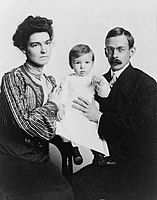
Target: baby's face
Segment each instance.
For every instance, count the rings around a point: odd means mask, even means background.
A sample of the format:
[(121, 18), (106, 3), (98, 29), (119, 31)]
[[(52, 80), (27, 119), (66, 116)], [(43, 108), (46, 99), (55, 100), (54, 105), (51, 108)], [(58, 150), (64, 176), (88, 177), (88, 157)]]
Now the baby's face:
[(91, 71), (94, 63), (92, 60), (93, 55), (92, 55), (91, 51), (90, 53), (85, 54), (79, 57), (74, 59), (72, 63), (72, 66), (76, 74), (76, 75), (80, 76), (84, 76), (88, 75)]

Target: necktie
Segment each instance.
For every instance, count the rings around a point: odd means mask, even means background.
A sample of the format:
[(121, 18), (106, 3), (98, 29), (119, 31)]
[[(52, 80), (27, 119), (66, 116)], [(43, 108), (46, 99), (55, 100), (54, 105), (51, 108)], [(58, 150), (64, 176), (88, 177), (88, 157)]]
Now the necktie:
[(115, 73), (113, 73), (110, 81), (110, 88), (111, 86), (111, 89), (116, 81), (117, 77), (116, 77)]

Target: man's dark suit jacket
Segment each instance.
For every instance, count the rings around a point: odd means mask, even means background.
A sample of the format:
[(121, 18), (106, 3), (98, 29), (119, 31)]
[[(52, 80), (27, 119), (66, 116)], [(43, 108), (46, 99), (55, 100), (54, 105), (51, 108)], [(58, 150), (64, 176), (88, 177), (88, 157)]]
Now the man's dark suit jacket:
[[(157, 128), (156, 130), (157, 122), (157, 84), (155, 80), (140, 70), (132, 67), (131, 63), (121, 74), (112, 88), (108, 98), (101, 98), (96, 95), (96, 99), (100, 104), (100, 111), (103, 113), (100, 119), (98, 133), (101, 139), (105, 139), (108, 144), (110, 153), (112, 158), (120, 165), (124, 164), (135, 165), (142, 168), (146, 168), (151, 169), (155, 166), (157, 158)], [(110, 71), (103, 76), (108, 80), (110, 82)]]
[[(156, 166), (157, 155), (157, 84), (155, 80), (148, 75), (138, 69), (134, 68), (130, 64), (121, 74), (112, 88), (108, 98), (101, 98), (96, 94), (95, 98), (99, 103), (102, 114), (99, 121), (98, 134), (102, 140), (106, 140), (108, 145), (112, 161), (116, 161), (116, 165), (110, 165), (98, 166), (91, 164), (84, 167), (73, 175), (71, 182), (74, 190), (76, 200), (98, 200), (102, 199), (111, 200), (157, 200), (157, 164)], [(110, 71), (104, 75), (107, 80), (110, 81)]]

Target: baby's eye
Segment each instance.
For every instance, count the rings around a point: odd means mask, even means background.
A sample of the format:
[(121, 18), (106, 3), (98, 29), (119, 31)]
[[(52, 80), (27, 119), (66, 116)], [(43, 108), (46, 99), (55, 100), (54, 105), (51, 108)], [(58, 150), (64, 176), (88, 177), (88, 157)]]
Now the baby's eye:
[(87, 61), (84, 63), (88, 64), (91, 62)]
[(79, 61), (75, 61), (74, 65), (75, 64), (77, 64), (77, 65), (81, 63)]

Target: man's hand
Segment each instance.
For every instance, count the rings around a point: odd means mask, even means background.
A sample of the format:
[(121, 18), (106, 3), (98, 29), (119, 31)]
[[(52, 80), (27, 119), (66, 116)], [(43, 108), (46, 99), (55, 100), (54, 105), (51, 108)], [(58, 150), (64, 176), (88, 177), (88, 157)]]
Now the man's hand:
[(97, 123), (102, 113), (100, 112), (96, 106), (94, 98), (92, 101), (92, 103), (91, 103), (87, 100), (81, 97), (78, 97), (78, 99), (73, 101), (75, 103), (71, 106), (74, 108), (80, 111), (82, 111), (83, 115), (91, 121)]

